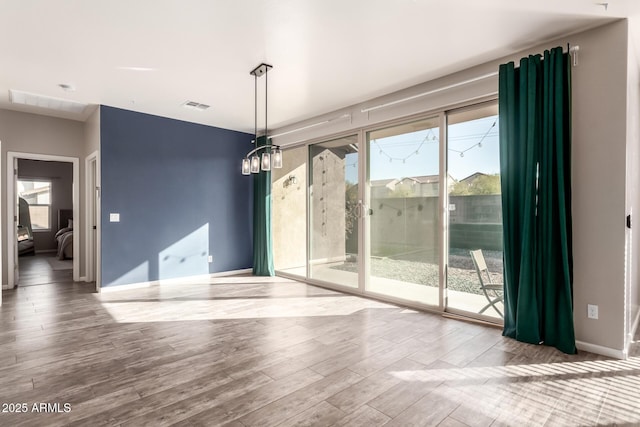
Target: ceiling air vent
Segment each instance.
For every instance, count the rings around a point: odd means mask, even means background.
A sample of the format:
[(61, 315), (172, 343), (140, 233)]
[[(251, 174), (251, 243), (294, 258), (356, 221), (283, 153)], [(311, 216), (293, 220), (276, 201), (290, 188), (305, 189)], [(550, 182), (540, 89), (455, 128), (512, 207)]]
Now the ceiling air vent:
[(186, 101), (182, 106), (189, 109), (193, 109), (201, 111), (203, 111), (211, 107), (208, 105), (192, 101)]
[(20, 104), (60, 111), (75, 113), (83, 113), (88, 104), (78, 102), (64, 99), (29, 93), (12, 89), (10, 89), (10, 102), (16, 104)]

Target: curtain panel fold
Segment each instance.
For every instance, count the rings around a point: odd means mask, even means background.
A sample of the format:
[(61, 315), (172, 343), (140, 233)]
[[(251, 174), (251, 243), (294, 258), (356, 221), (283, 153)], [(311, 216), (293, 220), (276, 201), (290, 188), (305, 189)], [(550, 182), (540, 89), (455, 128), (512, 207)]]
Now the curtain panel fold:
[(518, 69), (513, 62), (499, 66), (499, 122), (504, 252), (504, 294), (505, 309), (503, 334), (524, 342), (554, 346), (565, 353), (576, 354), (573, 318), (572, 285), (572, 247), (570, 157), (571, 133), (571, 85), (569, 56), (560, 47), (544, 52), (544, 57), (534, 55), (521, 59)]
[[(271, 197), (271, 171), (262, 171), (253, 175), (254, 183), (253, 216), (253, 274), (257, 276), (275, 276), (274, 266), (271, 229), (272, 198)], [(265, 136), (257, 138), (256, 147), (266, 144), (271, 145), (271, 140), (267, 141)], [(270, 148), (265, 149), (270, 151)]]

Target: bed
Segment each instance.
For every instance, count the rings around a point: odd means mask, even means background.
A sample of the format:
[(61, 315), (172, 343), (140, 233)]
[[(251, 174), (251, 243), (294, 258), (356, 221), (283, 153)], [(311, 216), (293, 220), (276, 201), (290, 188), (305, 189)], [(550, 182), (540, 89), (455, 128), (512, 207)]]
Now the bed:
[(73, 259), (73, 211), (70, 209), (62, 209), (58, 211), (58, 231), (55, 235), (55, 239), (57, 243), (57, 258), (61, 260), (68, 259)]

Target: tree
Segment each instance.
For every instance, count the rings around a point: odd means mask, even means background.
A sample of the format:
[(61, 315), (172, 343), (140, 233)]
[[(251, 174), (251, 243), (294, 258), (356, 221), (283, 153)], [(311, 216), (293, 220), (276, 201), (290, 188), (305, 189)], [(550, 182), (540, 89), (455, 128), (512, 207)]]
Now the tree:
[(412, 189), (406, 186), (401, 185), (397, 185), (394, 190), (391, 191), (388, 196), (394, 198), (408, 198), (414, 196), (414, 193)]
[(348, 182), (346, 183), (345, 200), (345, 227), (346, 235), (349, 236), (353, 233), (354, 229), (357, 225), (358, 185), (353, 183)]
[(489, 175), (481, 174), (467, 180), (463, 180), (458, 182), (453, 185), (451, 190), (450, 195), (454, 196), (475, 195), (482, 195), (499, 194), (501, 193), (500, 180), (500, 174), (495, 174)]

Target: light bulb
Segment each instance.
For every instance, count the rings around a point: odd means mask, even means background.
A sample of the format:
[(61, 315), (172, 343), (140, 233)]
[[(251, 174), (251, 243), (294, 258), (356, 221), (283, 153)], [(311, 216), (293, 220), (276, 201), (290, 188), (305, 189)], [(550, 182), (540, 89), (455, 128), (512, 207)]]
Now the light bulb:
[(262, 154), (261, 169), (264, 171), (270, 171), (271, 169), (271, 157), (270, 153), (265, 152)]
[(282, 152), (279, 148), (275, 148), (272, 154), (272, 167), (275, 168), (282, 168), (282, 160), (283, 160), (282, 156)]
[(251, 172), (251, 166), (250, 161), (248, 158), (244, 158), (243, 160), (242, 158), (242, 174), (245, 175), (249, 175)]
[(256, 154), (254, 154), (251, 158), (251, 162), (250, 169), (251, 173), (258, 173), (260, 169), (260, 157)]

